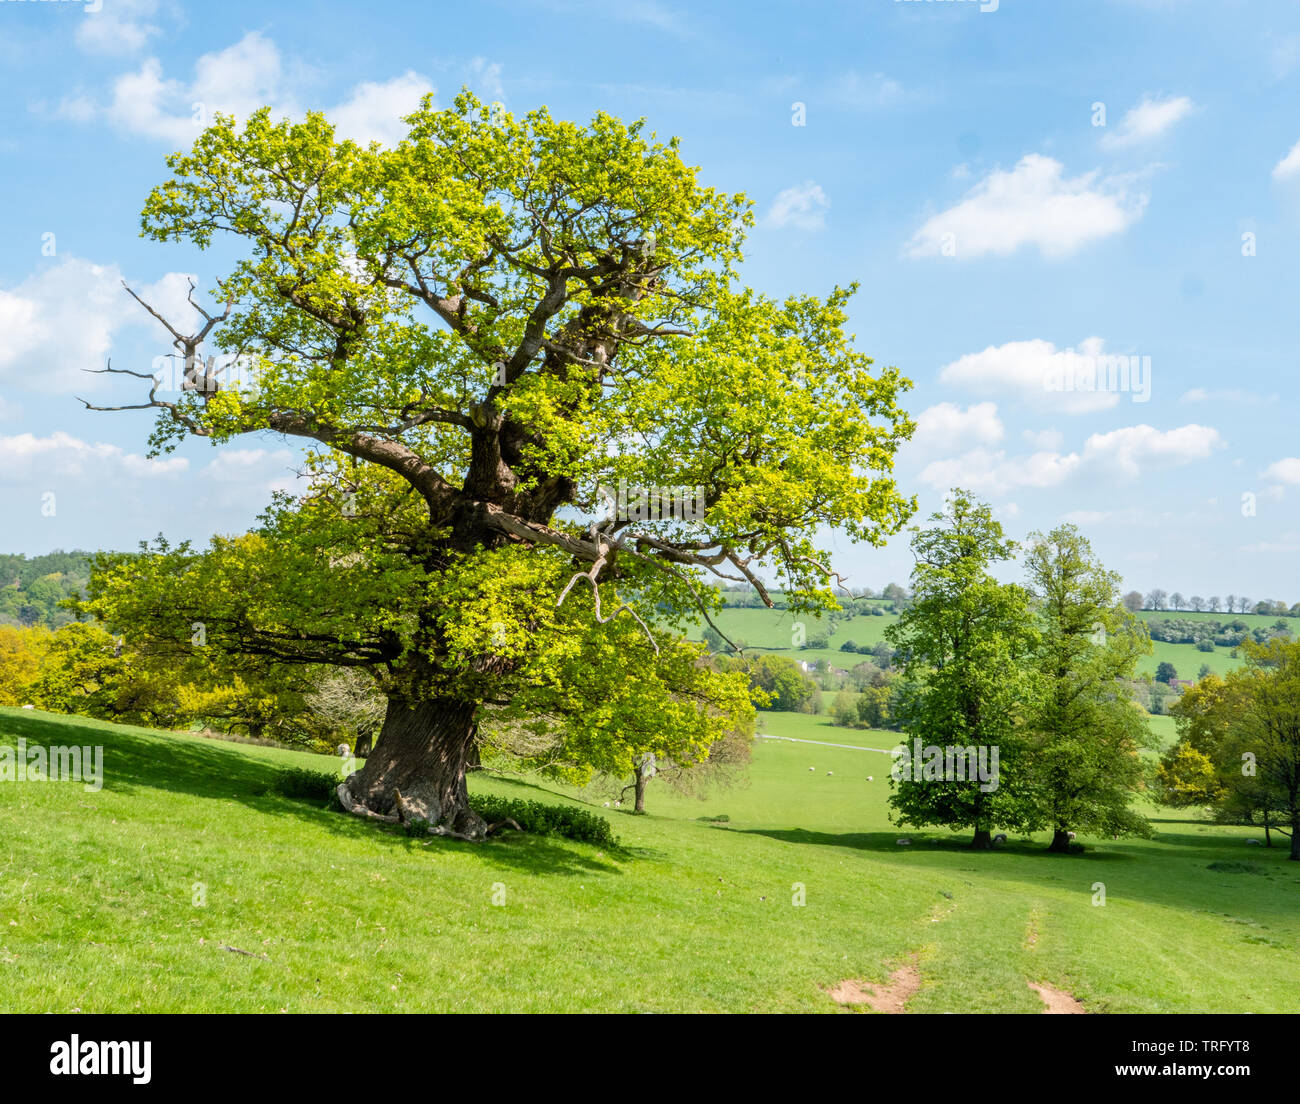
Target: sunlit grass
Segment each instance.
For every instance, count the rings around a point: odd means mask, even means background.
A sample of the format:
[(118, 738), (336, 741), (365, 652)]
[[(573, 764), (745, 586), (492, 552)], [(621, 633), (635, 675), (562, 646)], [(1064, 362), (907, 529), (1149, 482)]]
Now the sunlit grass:
[[(881, 980), (906, 954), (919, 951), (924, 984), (911, 1006), (924, 1011), (1036, 1011), (1026, 978), (1064, 987), (1098, 1011), (1300, 1011), (1300, 864), (1245, 842), (1250, 833), (1165, 814), (1153, 841), (1091, 841), (1084, 856), (1047, 856), (1043, 837), (984, 854), (966, 851), (960, 834), (899, 829), (886, 817), (888, 758), (878, 752), (761, 740), (748, 784), (698, 801), (652, 782), (646, 817), (606, 808), (593, 794), (476, 776), (471, 789), (557, 801), (583, 800), (614, 822), (622, 850), (508, 834), (481, 845), (413, 838), (266, 791), (280, 766), (337, 767), (325, 757), (9, 709), (0, 710), (0, 740), (105, 745), (106, 785), (95, 794), (74, 783), (0, 783), (0, 1008), (6, 1011), (773, 1010), (836, 1010), (823, 988), (847, 977)], [(892, 734), (834, 729), (821, 718), (765, 714), (767, 733), (884, 748)], [(1209, 871), (1210, 862), (1254, 861), (1264, 874)], [(1106, 905), (1094, 906), (1095, 883), (1105, 883)]]

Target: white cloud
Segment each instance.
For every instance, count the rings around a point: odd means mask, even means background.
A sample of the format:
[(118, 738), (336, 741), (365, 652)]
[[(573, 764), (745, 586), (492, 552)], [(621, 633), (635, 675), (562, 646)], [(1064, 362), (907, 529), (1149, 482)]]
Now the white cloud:
[(74, 40), (82, 50), (91, 53), (109, 55), (135, 53), (144, 48), (150, 38), (158, 34), (161, 28), (147, 20), (158, 11), (158, 0), (101, 0), (102, 6), (98, 12), (87, 12), (88, 17), (79, 20)]
[(920, 480), (937, 490), (960, 486), (978, 493), (997, 495), (1018, 488), (1043, 488), (1058, 485), (1080, 466), (1080, 458), (1075, 452), (1067, 455), (1044, 451), (1025, 456), (1008, 457), (1004, 450), (972, 449), (959, 457), (934, 462), (926, 466), (919, 475)]
[(1136, 477), (1145, 465), (1174, 466), (1205, 458), (1226, 445), (1216, 428), (1192, 424), (1162, 432), (1145, 423), (1090, 436), (1085, 443), (1084, 456), (1085, 461), (1113, 466), (1127, 476)]
[[(301, 118), (304, 101), (296, 90), (301, 83), (301, 66), (286, 62), (275, 43), (253, 30), (229, 47), (202, 55), (195, 64), (191, 81), (168, 77), (158, 57), (148, 57), (134, 70), (120, 75), (112, 83), (107, 105), (101, 108), (95, 95), (82, 91), (67, 96), (54, 112), (59, 116), (83, 122), (103, 117), (117, 129), (181, 146), (189, 145), (218, 112), (242, 120), (259, 107), (270, 106), (275, 117)], [(406, 133), (400, 119), (415, 110), (423, 96), (436, 90), (424, 76), (409, 71), (388, 81), (367, 81), (356, 85), (340, 103), (324, 109), (340, 138), (351, 138), (363, 144), (375, 139), (392, 145)], [(500, 90), (500, 66), (477, 59), (470, 67), (481, 88)]]
[(162, 62), (154, 56), (145, 60), (137, 71), (124, 74), (115, 81), (106, 115), (112, 124), (126, 131), (181, 144), (189, 143), (219, 112), (243, 118), (260, 106), (270, 103), (280, 115), (296, 113), (284, 97), (282, 59), (275, 44), (256, 32), (249, 32), (238, 42), (222, 50), (202, 55), (195, 64), (193, 80), (188, 83), (164, 77)]
[(57, 479), (69, 478), (104, 484), (120, 477), (172, 477), (187, 470), (190, 462), (184, 456), (150, 460), (139, 454), (127, 452), (118, 446), (105, 443), (90, 444), (60, 430), (47, 437), (38, 437), (30, 433), (0, 437), (0, 480), (9, 483), (29, 483), (42, 477)]
[(1284, 181), (1300, 177), (1300, 141), (1298, 141), (1281, 161), (1272, 169), (1272, 176), (1275, 180)]
[(920, 473), (919, 480), (937, 490), (960, 486), (985, 495), (999, 495), (1021, 488), (1043, 489), (1058, 486), (1077, 473), (1091, 469), (1103, 476), (1110, 474), (1133, 479), (1148, 468), (1175, 466), (1206, 458), (1225, 444), (1216, 429), (1192, 424), (1163, 432), (1144, 424), (1089, 436), (1081, 452), (1063, 453), (1057, 450), (1040, 450), (1028, 455), (1010, 456), (1003, 450), (974, 448), (959, 456), (930, 463)]
[(423, 97), (434, 92), (434, 87), (426, 79), (411, 70), (387, 82), (365, 82), (357, 86), (346, 101), (326, 114), (334, 124), (337, 136), (351, 138), (363, 145), (375, 140), (387, 145), (395, 145), (406, 135), (406, 128), (401, 119), (415, 111)]
[(950, 452), (973, 445), (994, 445), (1003, 439), (1004, 429), (993, 402), (978, 403), (964, 410), (959, 405), (944, 401), (921, 412), (916, 418), (917, 428), (910, 441), (911, 445), (925, 452), (945, 451)]
[(792, 226), (802, 230), (819, 230), (825, 228), (825, 214), (831, 204), (821, 187), (812, 181), (807, 181), (803, 184), (785, 189), (777, 195), (762, 221), (765, 226), (778, 229)]
[(1112, 148), (1122, 148), (1153, 140), (1164, 134), (1193, 111), (1195, 106), (1189, 98), (1184, 96), (1155, 99), (1148, 96), (1126, 113), (1114, 134), (1107, 134), (1103, 139), (1103, 145)]
[[(70, 257), (29, 277), (11, 291), (0, 289), (0, 330), (6, 337), (0, 344), (0, 379), (30, 391), (70, 393), (95, 390), (104, 385), (105, 376), (88, 375), (84, 370), (104, 368), (115, 338), (124, 327), (140, 327), (158, 342), (158, 355), (171, 351), (170, 336), (123, 290), (121, 270), (115, 265), (98, 265), (80, 258)], [(188, 287), (186, 274), (170, 273), (154, 284), (135, 287), (135, 291), (167, 317), (183, 323), (193, 312), (184, 300)]]
[(1300, 485), (1300, 458), (1289, 457), (1277, 461), (1268, 467), (1263, 473), (1265, 477), (1287, 484)]
[(1122, 374), (1115, 365), (1115, 390), (1109, 390), (1111, 367), (1102, 337), (1088, 337), (1075, 348), (1058, 349), (1053, 343), (1039, 339), (1009, 342), (960, 357), (940, 370), (941, 382), (980, 391), (1013, 394), (1037, 409), (1074, 414), (1083, 414), (1116, 407), (1124, 393), (1136, 402), (1150, 396), (1150, 375), (1144, 362), (1130, 369), (1131, 360)]
[(961, 258), (1010, 254), (1026, 246), (1037, 247), (1045, 257), (1066, 258), (1087, 243), (1120, 233), (1142, 216), (1149, 198), (1145, 193), (1130, 194), (1129, 185), (1121, 178), (1100, 179), (1097, 171), (1066, 179), (1063, 164), (1044, 155), (1025, 155), (1012, 171), (996, 170), (974, 187), (960, 203), (928, 219), (906, 244), (905, 253), (913, 258), (948, 254)]

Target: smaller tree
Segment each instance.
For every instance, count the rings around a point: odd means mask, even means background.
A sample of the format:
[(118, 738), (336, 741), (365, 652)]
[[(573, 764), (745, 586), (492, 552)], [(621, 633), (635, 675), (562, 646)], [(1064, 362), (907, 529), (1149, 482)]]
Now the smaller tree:
[(1169, 685), (1173, 680), (1177, 678), (1177, 673), (1173, 664), (1167, 661), (1161, 661), (1157, 666), (1155, 677), (1156, 681)]
[(1146, 608), (1157, 611), (1162, 611), (1166, 609), (1167, 603), (1167, 593), (1161, 589), (1157, 588), (1150, 591), (1147, 595), (1145, 601)]
[(846, 690), (841, 690), (832, 701), (830, 712), (833, 723), (838, 726), (847, 727), (853, 727), (858, 721), (858, 707), (857, 700), (853, 694)]
[(1134, 675), (1139, 656), (1149, 653), (1152, 645), (1145, 627), (1119, 600), (1119, 575), (1105, 570), (1076, 526), (1064, 525), (1031, 539), (1027, 558), (1028, 582), (1042, 630), (1035, 656), (1038, 691), (1029, 715), (1030, 749), (1027, 759), (1031, 787), (1040, 820), (1054, 831), (1050, 850), (1068, 852), (1070, 828), (1102, 835), (1151, 835), (1148, 822), (1129, 807), (1130, 797), (1141, 788), (1143, 771), (1137, 751), (1147, 740), (1147, 724), (1125, 688)]
[(1200, 612), (1205, 609), (1205, 599), (1200, 596), (1194, 595), (1188, 599), (1189, 608), (1193, 611)]
[(1206, 600), (1206, 607), (1209, 612), (1219, 612), (1221, 603), (1218, 596), (1212, 596)]
[(1183, 595), (1176, 591), (1170, 594), (1169, 599), (1170, 608), (1176, 611), (1183, 609), (1184, 600)]
[(1134, 590), (1125, 594), (1123, 598), (1123, 605), (1131, 612), (1138, 612), (1143, 608), (1144, 602), (1143, 595), (1139, 592)]
[[(1011, 557), (1015, 549), (988, 507), (959, 488), (951, 493), (944, 512), (932, 515), (932, 528), (916, 531), (913, 542), (912, 604), (886, 632), (886, 639), (904, 654), (903, 688), (899, 703), (900, 725), (925, 748), (925, 761), (895, 762), (890, 805), (902, 823), (937, 824), (973, 830), (972, 848), (990, 849), (993, 825), (1022, 829), (1033, 819), (1033, 807), (1022, 781), (1026, 769), (1021, 724), (1031, 691), (1028, 658), (1037, 641), (1027, 593), (1021, 586), (999, 582), (991, 572), (994, 565)], [(983, 754), (991, 778), (973, 777), (971, 757)]]

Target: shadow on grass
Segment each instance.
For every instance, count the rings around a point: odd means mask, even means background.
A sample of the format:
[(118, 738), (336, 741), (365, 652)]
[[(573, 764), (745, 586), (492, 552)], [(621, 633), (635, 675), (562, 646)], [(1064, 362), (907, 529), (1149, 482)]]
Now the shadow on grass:
[[(310, 800), (288, 798), (270, 792), (273, 783), (284, 768), (276, 762), (247, 756), (241, 745), (51, 714), (21, 715), (0, 711), (0, 736), (25, 737), (29, 744), (104, 746), (104, 792), (129, 796), (143, 789), (160, 790), (206, 799), (233, 800), (261, 814), (302, 821), (341, 837), (385, 847), (436, 854), (441, 849), (474, 849), (489, 861), (528, 872), (575, 875), (591, 873), (621, 874), (619, 866), (595, 858), (596, 847), (560, 838), (508, 832), (478, 844), (435, 836), (413, 837), (394, 826), (354, 817)], [(337, 769), (338, 759), (321, 755), (321, 772)], [(633, 853), (605, 847), (604, 855), (629, 859)]]
[[(991, 850), (973, 851), (966, 837), (943, 838), (905, 832), (831, 833), (797, 829), (747, 829), (722, 829), (748, 835), (760, 835), (794, 844), (835, 847), (897, 857), (900, 866), (916, 865), (915, 858), (933, 855), (966, 859), (983, 877), (1018, 882), (1041, 880), (1045, 883), (1067, 882), (1081, 874), (1080, 884), (1087, 887), (1096, 875), (1125, 896), (1161, 906), (1227, 916), (1210, 907), (1208, 890), (1220, 895), (1219, 906), (1229, 901), (1259, 918), (1293, 927), (1300, 896), (1300, 864), (1288, 862), (1285, 850), (1241, 846), (1233, 839), (1214, 846), (1202, 835), (1163, 833), (1142, 845), (1148, 849), (1152, 843), (1170, 844), (1172, 853), (1136, 850), (1132, 841), (1112, 841), (1086, 845), (1083, 851), (1066, 854), (1049, 852), (1044, 844), (1012, 841)], [(1235, 858), (1259, 862), (1270, 877), (1249, 876), (1206, 869), (1210, 861)], [(896, 840), (907, 836), (913, 844), (899, 847)], [(950, 866), (925, 865), (931, 873)]]
[[(938, 852), (976, 856), (1014, 855), (1020, 857), (1034, 857), (1111, 862), (1132, 859), (1131, 855), (1088, 849), (1067, 855), (1049, 852), (1045, 846), (1012, 841), (984, 851), (973, 850), (965, 837), (944, 838), (906, 832), (828, 833), (796, 828), (786, 829), (728, 829), (723, 826), (716, 826), (723, 830), (735, 831), (740, 834), (760, 835), (792, 843), (842, 847), (854, 850), (899, 855)], [(911, 838), (912, 844), (901, 846), (896, 842), (900, 838)]]

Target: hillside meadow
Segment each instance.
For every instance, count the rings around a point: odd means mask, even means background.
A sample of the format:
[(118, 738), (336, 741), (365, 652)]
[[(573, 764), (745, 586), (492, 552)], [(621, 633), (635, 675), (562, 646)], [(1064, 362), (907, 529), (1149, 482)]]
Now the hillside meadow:
[(1251, 833), (1156, 809), (1154, 840), (1087, 840), (1083, 855), (1048, 855), (1044, 838), (1018, 838), (990, 853), (967, 852), (962, 835), (900, 829), (887, 818), (888, 770), (893, 734), (833, 728), (818, 717), (764, 713), (747, 784), (699, 800), (651, 782), (645, 817), (604, 805), (598, 796), (538, 780), (472, 776), (471, 791), (583, 805), (610, 819), (622, 842), (617, 850), (507, 831), (483, 844), (415, 837), (269, 792), (278, 773), (288, 767), (338, 769), (329, 757), (21, 710), (0, 708), (0, 743), (103, 744), (106, 779), (97, 793), (75, 782), (0, 784), (0, 1009), (7, 1011), (842, 1011), (828, 991), (843, 980), (880, 981), (914, 955), (922, 985), (906, 1006), (915, 1012), (1039, 1012), (1031, 980), (1067, 991), (1092, 1012), (1300, 1012), (1300, 873), (1281, 850), (1249, 845)]

